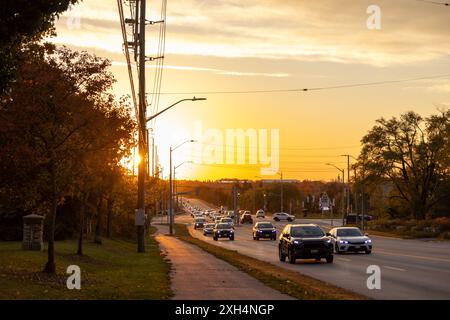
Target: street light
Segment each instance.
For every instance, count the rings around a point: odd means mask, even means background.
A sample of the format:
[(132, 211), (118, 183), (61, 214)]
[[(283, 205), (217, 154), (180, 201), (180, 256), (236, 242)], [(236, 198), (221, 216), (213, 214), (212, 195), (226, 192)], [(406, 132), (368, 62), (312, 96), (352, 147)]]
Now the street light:
[[(141, 162), (138, 168), (138, 196), (137, 207), (135, 215), (135, 221), (137, 232), (138, 252), (145, 252), (145, 230), (144, 226), (145, 208), (145, 181), (146, 169), (144, 165), (146, 160), (148, 161), (149, 152), (148, 147), (148, 140), (146, 145), (147, 150), (144, 150), (143, 145), (145, 145), (145, 141), (144, 134), (146, 134), (146, 123), (152, 120), (164, 112), (176, 105), (184, 101), (203, 101), (207, 98), (198, 98), (194, 97), (190, 99), (183, 99), (178, 101), (159, 112), (145, 119), (145, 72), (144, 68), (145, 60), (145, 1), (141, 1), (141, 11), (142, 13), (140, 19), (141, 36), (140, 43), (140, 56), (139, 54), (140, 62), (140, 79), (139, 83), (140, 89), (140, 102), (139, 123), (140, 128), (139, 133), (139, 154), (141, 158)], [(144, 130), (140, 127), (145, 127)]]
[(148, 122), (152, 120), (161, 114), (178, 104), (185, 101), (204, 101), (208, 99), (204, 98), (196, 98), (195, 96), (192, 98), (182, 99), (174, 103), (166, 108), (155, 114), (151, 116), (146, 119), (146, 122)]
[(281, 199), (280, 204), (281, 202), (281, 211), (279, 212), (283, 212), (283, 174), (280, 170), (280, 172), (276, 174), (280, 176), (281, 188), (280, 197)]
[[(345, 178), (344, 173), (345, 175), (345, 169), (342, 169), (331, 163), (327, 163), (324, 165), (332, 166), (342, 173), (342, 178), (343, 190), (345, 190)], [(342, 210), (343, 217), (342, 220), (342, 225), (344, 225), (344, 217), (345, 213), (344, 210)], [(343, 209), (343, 205), (342, 204), (342, 209)], [(343, 197), (344, 199), (344, 194)]]
[(177, 200), (176, 203), (176, 208), (178, 212), (179, 203), (178, 192), (178, 190), (176, 180), (176, 169), (183, 165), (184, 164), (189, 163), (193, 163), (193, 161), (185, 161), (174, 167), (174, 174), (173, 172), (174, 178), (174, 183), (175, 195)]
[[(174, 151), (185, 144), (190, 142), (191, 143), (196, 142), (196, 140), (187, 140), (181, 143), (175, 147), (174, 148), (170, 147), (170, 173), (169, 178), (170, 194), (169, 201), (170, 199), (169, 216), (169, 222), (170, 220), (169, 227), (169, 231), (170, 235), (173, 235), (173, 225), (174, 221), (173, 210), (173, 180), (172, 175), (173, 177), (172, 152)], [(185, 98), (184, 100), (179, 100), (181, 101), (179, 102), (187, 100)], [(168, 109), (167, 107), (166, 109), (162, 111), (162, 112)]]

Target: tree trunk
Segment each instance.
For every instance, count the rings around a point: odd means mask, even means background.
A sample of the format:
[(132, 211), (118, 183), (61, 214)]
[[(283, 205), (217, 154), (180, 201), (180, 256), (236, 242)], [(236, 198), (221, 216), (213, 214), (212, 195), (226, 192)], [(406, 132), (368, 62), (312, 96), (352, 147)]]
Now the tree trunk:
[(55, 256), (54, 249), (54, 239), (56, 219), (57, 207), (57, 200), (56, 179), (55, 156), (53, 151), (51, 156), (50, 171), (51, 182), (52, 186), (51, 197), (51, 204), (49, 220), (48, 247), (48, 260), (43, 271), (46, 273), (50, 273), (55, 274), (56, 272)]
[(101, 233), (102, 225), (102, 211), (103, 201), (103, 197), (101, 194), (100, 197), (97, 207), (97, 217), (95, 233), (94, 239), (94, 243), (101, 244), (102, 244)]
[(85, 220), (86, 202), (88, 198), (88, 197), (87, 193), (86, 195), (82, 196), (81, 202), (82, 200), (80, 211), (80, 220), (79, 233), (78, 244), (77, 255), (83, 255), (83, 237)]
[(114, 202), (112, 199), (108, 198), (107, 203), (107, 234), (106, 232), (107, 238), (110, 238), (111, 236), (112, 215), (112, 210)]

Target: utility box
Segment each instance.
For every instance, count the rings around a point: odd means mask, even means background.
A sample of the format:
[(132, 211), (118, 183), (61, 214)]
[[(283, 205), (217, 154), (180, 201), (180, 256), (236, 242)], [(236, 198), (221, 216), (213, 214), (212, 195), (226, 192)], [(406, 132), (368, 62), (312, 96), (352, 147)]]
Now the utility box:
[(43, 250), (44, 246), (43, 245), (43, 231), (44, 225), (43, 227), (44, 216), (33, 214), (28, 215), (23, 217), (24, 228), (23, 231), (23, 237), (22, 250), (34, 250), (38, 251)]

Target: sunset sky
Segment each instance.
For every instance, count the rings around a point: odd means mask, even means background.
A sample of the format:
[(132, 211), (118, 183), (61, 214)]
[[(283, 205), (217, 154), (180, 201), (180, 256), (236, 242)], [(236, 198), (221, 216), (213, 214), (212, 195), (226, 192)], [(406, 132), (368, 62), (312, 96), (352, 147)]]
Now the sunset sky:
[[(335, 179), (339, 171), (324, 164), (329, 161), (340, 167), (347, 166), (341, 154), (358, 155), (362, 136), (372, 127), (378, 118), (397, 116), (406, 111), (413, 110), (425, 116), (436, 112), (437, 108), (450, 105), (450, 8), (415, 0), (376, 1), (352, 0), (318, 0), (314, 1), (290, 0), (168, 0), (165, 66), (162, 83), (160, 109), (182, 98), (191, 98), (194, 93), (213, 91), (240, 91), (308, 88), (423, 77), (448, 74), (448, 77), (382, 85), (306, 92), (243, 94), (194, 94), (207, 98), (207, 101), (183, 103), (159, 117), (155, 124), (155, 136), (165, 175), (168, 171), (169, 146), (193, 138), (195, 127), (201, 123), (202, 129), (218, 129), (225, 135), (225, 129), (280, 129), (280, 169), (286, 179)], [(130, 89), (122, 47), (122, 39), (116, 0), (85, 0), (60, 18), (56, 26), (57, 36), (53, 42), (109, 58), (114, 63), (111, 69), (117, 80), (114, 89), (117, 95), (128, 94)], [(261, 176), (259, 166), (187, 164), (178, 170), (177, 177), (193, 179), (213, 179), (225, 177), (250, 178)], [(174, 153), (174, 165), (187, 160), (200, 161), (198, 145), (185, 145)], [(381, 9), (381, 30), (369, 30), (366, 25), (368, 5), (377, 4)], [(147, 55), (154, 55), (159, 28), (155, 26), (147, 26)], [(158, 20), (162, 1), (148, 1), (147, 5), (148, 19)], [(148, 62), (147, 69), (148, 92), (152, 91), (155, 63)], [(80, 24), (73, 23), (78, 16)], [(263, 178), (278, 178), (274, 175)]]

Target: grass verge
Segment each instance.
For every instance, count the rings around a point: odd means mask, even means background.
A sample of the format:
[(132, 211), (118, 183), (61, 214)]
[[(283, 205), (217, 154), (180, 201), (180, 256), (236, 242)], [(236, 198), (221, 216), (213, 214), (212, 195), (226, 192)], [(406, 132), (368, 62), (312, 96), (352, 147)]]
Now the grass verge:
[[(85, 256), (76, 256), (77, 243), (75, 240), (59, 241), (55, 244), (57, 269), (56, 275), (48, 275), (41, 272), (46, 261), (47, 251), (22, 251), (20, 242), (0, 242), (0, 299), (166, 299), (172, 296), (169, 273), (170, 265), (161, 254), (157, 243), (152, 237), (148, 237), (146, 243), (146, 250), (144, 254), (136, 252), (136, 244), (129, 241), (104, 239), (102, 245), (95, 244), (90, 241), (86, 241), (84, 247)], [(81, 290), (69, 290), (66, 286), (67, 275), (66, 268), (70, 265), (78, 265), (81, 270)]]
[(185, 224), (175, 224), (175, 233), (179, 239), (195, 245), (218, 258), (227, 262), (260, 281), (266, 285), (274, 289), (298, 299), (304, 300), (308, 299), (313, 300), (321, 299), (338, 300), (356, 300), (367, 299), (367, 297), (358, 294), (345, 289), (340, 288), (330, 284), (298, 273), (298, 272), (287, 270), (266, 262), (240, 254), (236, 251), (220, 248), (216, 246), (191, 236)]

